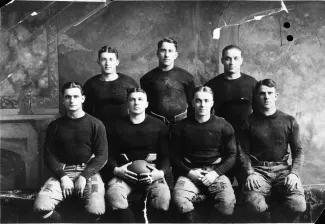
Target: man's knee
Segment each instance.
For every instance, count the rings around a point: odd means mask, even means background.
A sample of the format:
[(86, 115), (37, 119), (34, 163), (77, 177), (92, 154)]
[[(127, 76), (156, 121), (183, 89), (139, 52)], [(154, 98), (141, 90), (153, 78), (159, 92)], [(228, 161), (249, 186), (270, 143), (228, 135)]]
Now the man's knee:
[(38, 195), (35, 200), (34, 203), (33, 208), (34, 212), (39, 212), (37, 213), (52, 211), (54, 210), (56, 206), (59, 202), (59, 201), (48, 196), (42, 195)]
[(154, 191), (151, 192), (150, 197), (150, 203), (152, 207), (158, 210), (162, 210), (167, 211), (169, 208), (171, 197), (169, 188), (167, 184), (159, 184), (159, 188), (158, 186)]
[(265, 197), (262, 195), (258, 193), (254, 192), (248, 192), (246, 196), (246, 201), (247, 209), (251, 212), (255, 213), (259, 213), (267, 211), (268, 207), (267, 203), (266, 205)]
[(177, 209), (183, 214), (191, 211), (194, 210), (194, 206), (191, 200), (190, 196), (186, 191), (182, 190), (174, 190), (172, 194), (172, 199), (174, 203), (175, 204)]
[(95, 215), (101, 215), (105, 213), (105, 200), (103, 195), (97, 194), (93, 194), (88, 198), (86, 199), (86, 203), (85, 208), (88, 213)]
[(286, 204), (289, 209), (293, 212), (301, 213), (305, 211), (306, 209), (306, 204), (305, 197), (302, 195), (292, 195), (288, 197), (287, 196)]
[(214, 198), (215, 202), (214, 208), (219, 212), (224, 215), (231, 215), (233, 214), (236, 202), (235, 194), (233, 192), (227, 193), (226, 192), (219, 196)]
[(127, 194), (123, 188), (119, 186), (110, 186), (106, 193), (106, 198), (107, 196), (108, 203), (113, 210), (124, 209), (128, 208)]

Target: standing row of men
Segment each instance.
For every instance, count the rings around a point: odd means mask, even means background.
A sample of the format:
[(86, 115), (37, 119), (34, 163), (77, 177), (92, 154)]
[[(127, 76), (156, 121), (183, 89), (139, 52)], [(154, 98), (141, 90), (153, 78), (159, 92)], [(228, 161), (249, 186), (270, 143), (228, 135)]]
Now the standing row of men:
[[(177, 56), (177, 42), (171, 38), (165, 38), (158, 43), (157, 55), (159, 60), (158, 67), (144, 75), (140, 80), (141, 90), (133, 79), (116, 71), (119, 61), (117, 49), (105, 46), (98, 51), (98, 62), (102, 73), (89, 79), (84, 86), (74, 82), (64, 84), (62, 89), (63, 101), (68, 114), (52, 122), (48, 127), (44, 151), (46, 163), (54, 175), (43, 186), (34, 203), (34, 210), (40, 213), (44, 219), (56, 220), (60, 216), (54, 209), (57, 204), (74, 193), (85, 199), (87, 212), (93, 215), (93, 221), (105, 212), (105, 190), (108, 204), (119, 216), (121, 222), (135, 222), (134, 216), (128, 205), (127, 197), (134, 190), (142, 190), (148, 198), (149, 205), (148, 214), (151, 221), (157, 222), (168, 209), (171, 199), (187, 222), (199, 222), (200, 218), (194, 207), (194, 202), (200, 194), (206, 194), (214, 200), (214, 207), (221, 217), (233, 214), (236, 200), (232, 184), (234, 175), (242, 188), (248, 211), (263, 214), (269, 209), (265, 199), (272, 193), (279, 195), (280, 200), (279, 214), (285, 214), (282, 222), (295, 219), (299, 213), (306, 209), (304, 193), (298, 174), (303, 161), (303, 153), (299, 137), (299, 127), (294, 118), (276, 109), (275, 102), (278, 96), (274, 81), (267, 79), (259, 82), (239, 70), (243, 61), (242, 51), (238, 46), (230, 45), (223, 49), (221, 60), (224, 66), (224, 72), (211, 80), (205, 86), (195, 87), (193, 75), (173, 64)], [(147, 160), (148, 172), (139, 176), (127, 168), (136, 160)], [(164, 177), (170, 168), (170, 161), (176, 183), (171, 192)], [(288, 145), (290, 145), (292, 157), (292, 165), (288, 163)], [(212, 107), (215, 115), (211, 114)]]

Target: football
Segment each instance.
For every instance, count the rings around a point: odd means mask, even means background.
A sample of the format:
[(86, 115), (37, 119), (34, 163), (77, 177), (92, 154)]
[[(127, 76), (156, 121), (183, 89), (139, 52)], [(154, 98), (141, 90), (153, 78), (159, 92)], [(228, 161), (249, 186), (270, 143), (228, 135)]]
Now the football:
[(149, 163), (144, 160), (136, 160), (131, 163), (133, 164), (130, 164), (127, 168), (128, 170), (133, 172), (139, 175), (140, 174), (145, 173), (149, 173), (152, 171), (146, 166), (151, 164), (149, 164)]

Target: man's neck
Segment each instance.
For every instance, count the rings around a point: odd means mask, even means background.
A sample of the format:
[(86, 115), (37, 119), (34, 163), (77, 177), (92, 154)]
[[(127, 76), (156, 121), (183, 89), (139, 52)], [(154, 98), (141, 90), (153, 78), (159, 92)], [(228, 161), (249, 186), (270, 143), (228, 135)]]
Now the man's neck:
[(67, 116), (72, 119), (77, 119), (82, 117), (86, 114), (85, 113), (83, 110), (79, 110), (77, 111), (67, 111)]
[(173, 65), (167, 66), (168, 67), (160, 65), (158, 66), (161, 70), (165, 71), (169, 71), (173, 69), (174, 67), (174, 63)]
[(274, 108), (267, 108), (269, 109), (261, 108), (259, 109), (260, 113), (261, 113), (266, 116), (270, 116), (274, 114), (275, 114), (276, 111), (276, 107), (272, 107)]
[(101, 78), (103, 81), (113, 81), (117, 79), (118, 78), (118, 74), (115, 72), (116, 73), (105, 74), (107, 73), (102, 73)]
[(132, 123), (134, 124), (138, 124), (142, 123), (145, 119), (146, 115), (145, 117), (145, 113), (140, 113), (142, 114), (129, 114), (129, 118)]
[(233, 80), (237, 79), (241, 77), (241, 73), (240, 72), (234, 73), (224, 72), (224, 78), (229, 80)]
[(210, 119), (211, 115), (212, 114), (208, 114), (203, 116), (195, 115), (196, 122), (197, 120), (199, 123), (203, 123), (208, 121)]

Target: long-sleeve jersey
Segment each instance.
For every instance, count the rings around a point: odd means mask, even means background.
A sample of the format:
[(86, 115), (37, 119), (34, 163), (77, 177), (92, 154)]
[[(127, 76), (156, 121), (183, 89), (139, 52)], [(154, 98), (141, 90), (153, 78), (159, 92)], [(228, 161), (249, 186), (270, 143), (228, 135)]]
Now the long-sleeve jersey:
[(140, 83), (141, 87), (145, 90), (148, 96), (148, 100), (149, 104), (148, 110), (165, 117), (171, 118), (183, 112), (188, 108), (188, 114), (193, 114), (193, 110), (191, 101), (193, 92), (195, 87), (194, 80), (193, 76), (188, 72), (181, 68), (176, 66), (168, 71), (164, 71), (158, 67), (152, 70), (146, 74), (140, 79)]
[(288, 144), (290, 146), (292, 157), (292, 164), (291, 173), (298, 175), (300, 169), (303, 163), (304, 156), (299, 135), (299, 126), (294, 117), (293, 117), (278, 110), (272, 115), (266, 116), (256, 111), (251, 114), (244, 126), (244, 135), (240, 140), (242, 143), (243, 154), (244, 158), (242, 156), (243, 165), (247, 173), (248, 174), (253, 172), (254, 161), (250, 158), (256, 159), (259, 161), (280, 162), (287, 158), (290, 151), (288, 151)]
[[(45, 163), (58, 179), (66, 175), (63, 169), (63, 164), (68, 165), (75, 165), (84, 163), (88, 164), (87, 168), (80, 174), (87, 179), (99, 171), (104, 166), (107, 161), (108, 150), (106, 134), (105, 128), (102, 122), (88, 114), (85, 114), (82, 118), (72, 119), (67, 116), (60, 117), (49, 124), (46, 134), (44, 149), (44, 155)], [(93, 155), (96, 156), (90, 160)]]
[(254, 89), (257, 82), (254, 78), (243, 73), (241, 73), (241, 77), (237, 79), (231, 80), (224, 78), (224, 73), (223, 73), (208, 81), (205, 85), (210, 87), (214, 93), (214, 109), (215, 115), (225, 118), (233, 127), (237, 132), (237, 129), (247, 118), (252, 112), (252, 107), (255, 109), (253, 98), (254, 93)]
[(110, 132), (112, 125), (116, 119), (122, 118), (127, 115), (127, 90), (138, 87), (136, 81), (130, 77), (120, 73), (118, 73), (118, 78), (113, 81), (104, 81), (100, 79), (100, 75), (96, 75), (91, 78), (87, 80), (83, 87), (84, 93), (86, 97), (83, 106), (84, 111), (102, 121), (107, 129), (108, 132)]
[[(157, 158), (155, 162), (156, 168), (162, 170), (166, 173), (170, 166), (168, 146), (168, 141), (169, 131), (167, 126), (160, 120), (146, 114), (145, 120), (139, 124), (135, 124), (130, 121), (129, 116), (127, 116), (119, 120), (114, 123), (112, 137), (108, 139), (109, 145), (109, 155), (107, 164), (105, 168), (106, 176), (113, 173), (115, 167), (122, 165), (118, 162), (121, 154), (125, 154), (130, 162), (136, 160), (144, 160), (149, 153), (157, 153)], [(121, 163), (127, 163), (126, 161)]]
[[(185, 119), (175, 125), (172, 130), (172, 134), (170, 151), (173, 170), (180, 175), (186, 176), (191, 169), (211, 165), (216, 160), (221, 157), (222, 161), (214, 170), (220, 175), (223, 175), (231, 169), (235, 162), (236, 156), (236, 145), (233, 127), (224, 119), (211, 114), (210, 120), (200, 124), (193, 116)], [(184, 162), (184, 157), (191, 162), (191, 167)]]

